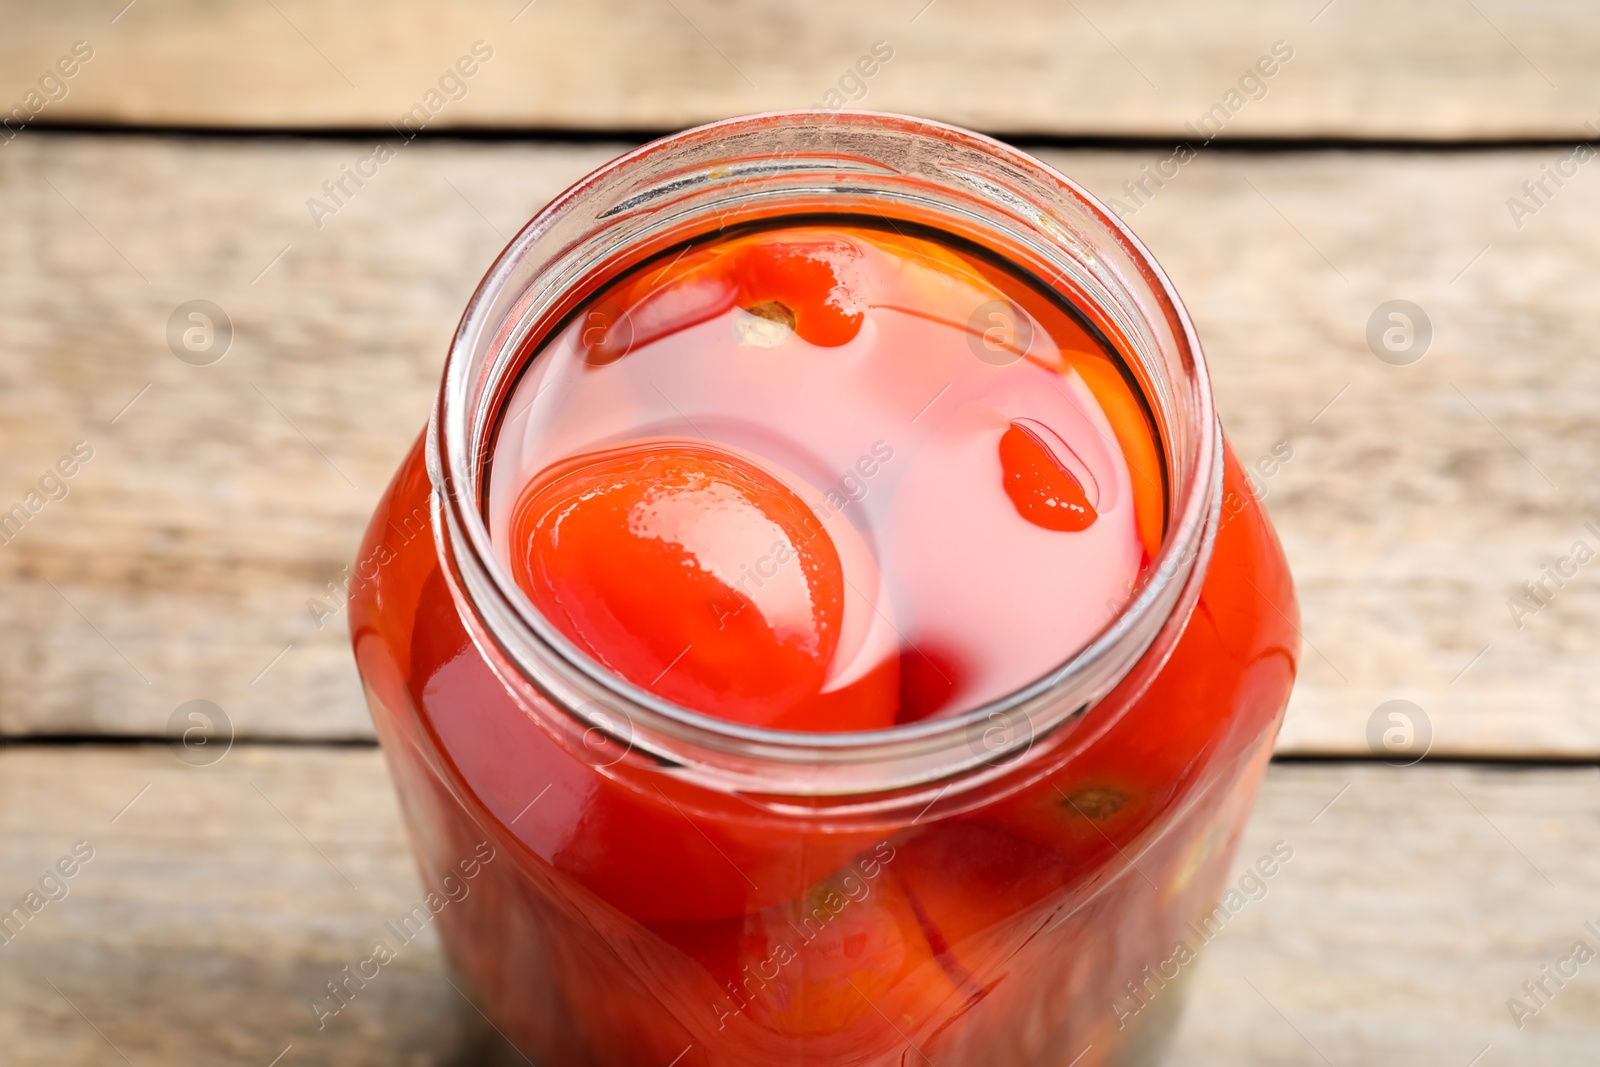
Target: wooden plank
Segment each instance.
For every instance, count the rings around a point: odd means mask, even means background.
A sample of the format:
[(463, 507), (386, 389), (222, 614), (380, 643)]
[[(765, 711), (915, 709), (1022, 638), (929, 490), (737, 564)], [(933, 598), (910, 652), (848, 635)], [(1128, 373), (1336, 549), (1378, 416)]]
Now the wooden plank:
[(437, 938), (429, 926), (329, 1028), (319, 1031), (306, 1002), (345, 965), (362, 957), (387, 920), (404, 914), (422, 894), (377, 749), (237, 748), (209, 769), (184, 766), (163, 745), (131, 749), (35, 748), (0, 751), (3, 836), (0, 840), (0, 897), (9, 909), (76, 841), (86, 842), (94, 856), (69, 882), (69, 896), (48, 904), (0, 950), (0, 1036), (11, 1064), (134, 1062), (266, 1064), (293, 1045), (283, 1064), (449, 1063), (448, 1052), (466, 1056), (480, 1037), (445, 978)]
[[(447, 105), (440, 96), (432, 127), (669, 129), (741, 113), (835, 103), (909, 112), (1003, 132), (1178, 137), (1217, 104), (1228, 109), (1224, 136), (1436, 138), (1579, 137), (1594, 119), (1600, 20), (1583, 0), (1395, 5), (1377, 0), (1288, 0), (1131, 4), (1026, 0), (999, 6), (979, 0), (818, 0), (800, 12), (762, 0), (678, 0), (674, 2), (475, 0), (438, 4), (419, 0), (329, 5), (303, 0), (123, 4), (73, 0), (11, 11), (0, 51), (0, 101), (17, 102), (80, 39), (94, 49), (94, 58), (39, 115), (39, 121), (229, 126), (387, 128), (424, 96), (479, 40), (494, 56)], [(1271, 81), (1228, 100), (1246, 72), (1280, 40), (1294, 57)], [(850, 73), (880, 43), (889, 62), (858, 81)]]
[(1586, 922), (1600, 926), (1600, 864), (1581, 842), (1592, 841), (1600, 814), (1600, 786), (1593, 769), (1533, 770), (1424, 764), (1403, 770), (1356, 764), (1275, 765), (1271, 771), (1236, 864), (1240, 870), (1283, 840), (1296, 852), (1261, 900), (1234, 916), (1204, 957), (1171, 1063), (1176, 1067), (1236, 1064), (1393, 1063), (1462, 1067), (1481, 1055), (1480, 1064), (1600, 1064), (1600, 986), (1587, 977), (1570, 983), (1519, 1030), (1507, 1006), (1508, 997), (1529, 1001), (1521, 986), (1568, 954), (1578, 939), (1600, 949)]
[[(0, 750), (0, 901), (13, 902), (80, 839), (95, 850), (62, 899), (47, 905), (0, 952), (0, 1036), (13, 1066), (120, 1063), (111, 1045), (131, 1062), (265, 1065), (289, 1047), (283, 1064), (459, 1063), (488, 1053), (483, 1026), (449, 984), (430, 929), (320, 1031), (305, 1001), (421, 896), (380, 756), (371, 748), (239, 746), (211, 768), (183, 766), (163, 747), (27, 746)], [(1496, 1065), (1600, 1064), (1600, 993), (1585, 972), (1518, 1031), (1505, 1001), (1587, 935), (1583, 923), (1600, 919), (1600, 859), (1590, 847), (1600, 815), (1600, 790), (1593, 769), (1521, 770), (1426, 765), (1401, 771), (1370, 764), (1273, 766), (1241, 850), (1236, 877), (1281, 840), (1294, 855), (1224, 926), (1200, 957), (1172, 1064), (1388, 1063), (1462, 1067), (1489, 1044)]]
[[(96, 456), (0, 555), (0, 733), (161, 733), (179, 703), (201, 697), (225, 707), (242, 736), (370, 737), (339, 617), (319, 630), (306, 606), (349, 559), (376, 497), (425, 418), (449, 336), (479, 275), (508, 237), (543, 201), (622, 146), (414, 143), (319, 231), (304, 204), (324, 180), (371, 149), (367, 142), (237, 141), (51, 135), (17, 140), (0, 161), (0, 433), (6, 443), (0, 511), (81, 439)], [(1591, 294), (1600, 275), (1600, 198), (1586, 169), (1517, 230), (1504, 202), (1560, 153), (1533, 150), (1489, 153), (1203, 153), (1129, 217), (1184, 293), (1207, 345), (1224, 420), (1247, 463), (1287, 441), (1295, 455), (1265, 487), (1299, 582), (1308, 648), (1282, 744), (1286, 752), (1368, 752), (1367, 721), (1385, 700), (1414, 700), (1431, 720), (1435, 752), (1591, 756), (1600, 751), (1600, 724), (1590, 712), (1600, 675), (1600, 636), (1582, 623), (1600, 609), (1594, 575), (1584, 568), (1519, 628), (1506, 601), (1580, 539), (1600, 545), (1583, 523), (1600, 519), (1600, 487), (1586, 475), (1600, 459), (1600, 366), (1587, 357)], [(227, 358), (201, 368), (174, 359), (163, 336), (171, 312), (196, 297), (223, 305), (237, 330)], [(1374, 308), (1397, 296), (1420, 302), (1433, 322), (1432, 350), (1411, 367), (1380, 362), (1364, 338)], [(1163, 153), (1049, 152), (1049, 159), (1109, 197)]]

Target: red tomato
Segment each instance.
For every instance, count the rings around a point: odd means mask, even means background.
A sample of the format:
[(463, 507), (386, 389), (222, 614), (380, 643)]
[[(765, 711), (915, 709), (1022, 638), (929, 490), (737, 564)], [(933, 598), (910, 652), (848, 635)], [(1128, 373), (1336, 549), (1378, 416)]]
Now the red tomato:
[(588, 363), (598, 366), (615, 361), (629, 351), (722, 314), (734, 307), (785, 325), (806, 342), (827, 348), (845, 344), (858, 334), (867, 304), (852, 268), (862, 256), (861, 249), (838, 235), (807, 233), (804, 229), (744, 237), (712, 249), (699, 249), (674, 258), (658, 271), (650, 268), (585, 311), (580, 339)]
[(1031, 420), (1015, 420), (1004, 433), (999, 444), (999, 454), (1003, 472), (1005, 491), (1020, 515), (1035, 525), (1054, 531), (1082, 531), (1099, 517), (1080, 480), (1060, 452), (1070, 453), (1070, 447), (1049, 429)]
[(811, 888), (801, 898), (739, 918), (716, 922), (661, 924), (653, 929), (704, 967), (722, 992), (713, 1008), (721, 1026), (741, 1026), (788, 1038), (837, 1036), (854, 1048), (903, 1046), (907, 1035), (930, 1020), (958, 992), (933, 955), (916, 913), (892, 872), (898, 849), (883, 841)]
[(616, 674), (669, 700), (704, 713), (749, 725), (807, 731), (859, 730), (893, 724), (893, 687), (873, 675), (844, 691), (821, 693), (838, 642), (844, 603), (844, 576), (836, 548), (815, 513), (786, 486), (746, 460), (710, 446), (691, 443), (652, 443), (586, 455), (558, 464), (529, 484), (517, 506), (513, 522), (515, 577), (542, 613), (570, 639)]
[(860, 329), (865, 308), (860, 296), (841, 274), (862, 255), (859, 249), (840, 238), (797, 234), (775, 239), (770, 235), (736, 250), (732, 257), (732, 272), (739, 286), (741, 308), (790, 321), (798, 337), (813, 344), (831, 348), (851, 341)]
[(1032, 928), (1018, 917), (1058, 893), (1072, 881), (1074, 873), (1053, 854), (994, 825), (983, 822), (960, 820), (933, 826), (898, 846), (894, 872), (915, 912), (928, 943), (951, 979), (969, 995), (977, 995), (994, 980), (993, 967), (1011, 956)]

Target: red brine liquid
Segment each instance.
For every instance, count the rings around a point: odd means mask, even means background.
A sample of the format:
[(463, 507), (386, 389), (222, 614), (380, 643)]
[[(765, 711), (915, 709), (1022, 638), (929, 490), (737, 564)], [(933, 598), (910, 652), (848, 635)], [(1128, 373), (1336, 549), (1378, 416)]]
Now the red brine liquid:
[(1071, 309), (980, 253), (885, 226), (821, 224), (760, 229), (676, 251), (616, 282), (548, 343), (511, 398), (492, 458), (489, 527), (532, 603), (573, 643), (627, 681), (687, 708), (748, 725), (807, 731), (869, 730), (970, 709), (1019, 689), (1067, 661), (1111, 619), (1157, 546), (1164, 506), (1153, 428), (1114, 356)]
[[(1013, 772), (909, 806), (849, 807), (846, 798), (769, 798), (713, 789), (596, 734), (577, 743), (550, 725), (562, 716), (513, 694), (493, 643), (472, 637), (438, 558), (421, 440), (380, 504), (360, 553), (381, 565), (353, 591), (351, 621), (358, 662), (427, 887), (434, 888), (468, 856), (481, 857), (469, 894), (436, 916), (442, 940), (473, 1004), (540, 1067), (1124, 1065), (1150, 1063), (1170, 1031), (1192, 961), (1226, 918), (1215, 910), (1293, 678), (1298, 649), (1294, 595), (1279, 546), (1231, 451), (1225, 451), (1220, 522), (1194, 610), (1079, 721), (1039, 738)], [(543, 340), (498, 413), (481, 504), (492, 542), (516, 585), (560, 637), (624, 682), (700, 715), (749, 727), (833, 734), (925, 723), (981, 707), (1047, 677), (1097, 637), (1149, 575), (1169, 521), (1162, 447), (1136, 376), (1088, 316), (1035, 280), (954, 237), (869, 216), (844, 221), (812, 217), (738, 230), (672, 249), (609, 283)]]

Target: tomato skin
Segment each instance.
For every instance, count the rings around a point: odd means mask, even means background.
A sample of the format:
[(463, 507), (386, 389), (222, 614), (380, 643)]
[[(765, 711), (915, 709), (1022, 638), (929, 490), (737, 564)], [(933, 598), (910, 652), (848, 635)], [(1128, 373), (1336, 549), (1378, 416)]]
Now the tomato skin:
[[(935, 958), (916, 910), (895, 870), (900, 848), (884, 840), (858, 854), (851, 862), (810, 887), (797, 899), (738, 918), (702, 923), (655, 924), (652, 928), (661, 938), (705, 966), (720, 992), (713, 1007), (721, 1026), (736, 1023), (768, 1035), (788, 1039), (845, 1036), (858, 1043), (898, 1043), (900, 1033), (923, 1025), (960, 991)], [(899, 1020), (899, 1031), (885, 1019)]]
[(1013, 422), (1000, 439), (999, 450), (1006, 492), (1019, 514), (1035, 525), (1058, 532), (1077, 532), (1085, 529), (1095, 521), (1097, 514), (1080, 481), (1052, 452), (1038, 432), (1019, 422)]
[(741, 307), (748, 309), (771, 303), (781, 304), (793, 317), (795, 333), (802, 339), (822, 347), (836, 347), (852, 340), (859, 331), (866, 310), (861, 296), (842, 275), (860, 252), (847, 241), (824, 237), (796, 237), (781, 241), (763, 240), (749, 244), (733, 253), (732, 275), (737, 279)]
[(579, 338), (587, 364), (600, 367), (625, 356), (630, 350), (702, 323), (735, 307), (784, 323), (802, 340), (821, 347), (838, 347), (854, 339), (862, 326), (868, 296), (852, 268), (863, 252), (841, 237), (798, 230), (776, 237), (759, 235), (733, 240), (720, 247), (690, 251), (624, 284), (586, 312)]
[(1057, 856), (989, 821), (963, 819), (935, 825), (897, 845), (896, 877), (904, 887), (925, 936), (950, 979), (970, 995), (981, 992), (989, 965), (1016, 949), (1010, 942), (1018, 916), (1072, 884), (1072, 871)]
[(568, 459), (535, 478), (524, 491), (513, 518), (513, 574), (540, 612), (584, 651), (626, 679), (680, 705), (724, 719), (763, 727), (817, 731), (868, 729), (893, 722), (893, 696), (883, 678), (870, 678), (838, 694), (821, 692), (839, 639), (845, 597), (843, 568), (832, 540), (816, 514), (784, 484), (735, 454), (699, 443), (658, 441)]

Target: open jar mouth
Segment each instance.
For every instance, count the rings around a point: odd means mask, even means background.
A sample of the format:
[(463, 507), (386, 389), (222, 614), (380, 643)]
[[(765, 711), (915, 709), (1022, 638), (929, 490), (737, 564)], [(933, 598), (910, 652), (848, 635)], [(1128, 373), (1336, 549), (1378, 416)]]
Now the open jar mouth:
[[(1191, 321), (1167, 278), (1137, 238), (1081, 187), (1044, 164), (1004, 144), (955, 127), (896, 115), (865, 112), (802, 111), (740, 117), (674, 134), (622, 156), (579, 181), (535, 216), (502, 253), (471, 298), (452, 344), (427, 443), (435, 534), (444, 572), (465, 626), (503, 682), (529, 714), (566, 718), (560, 727), (610, 754), (602, 762), (641, 759), (729, 790), (778, 796), (831, 796), (901, 790), (957, 776), (972, 782), (1008, 772), (1042, 739), (1079, 720), (1147, 655), (1164, 659), (1198, 595), (1219, 516), (1222, 453), (1207, 371)], [(1101, 630), (1053, 670), (1011, 693), (965, 712), (865, 732), (806, 733), (747, 726), (679, 707), (621, 678), (583, 652), (537, 612), (493, 547), (484, 509), (486, 473), (499, 421), (512, 389), (544, 338), (607, 282), (662, 251), (753, 220), (771, 222), (784, 215), (903, 219), (975, 242), (1046, 284), (1089, 317), (1136, 377), (1159, 438), (1168, 493), (1163, 541), (1129, 598)]]

